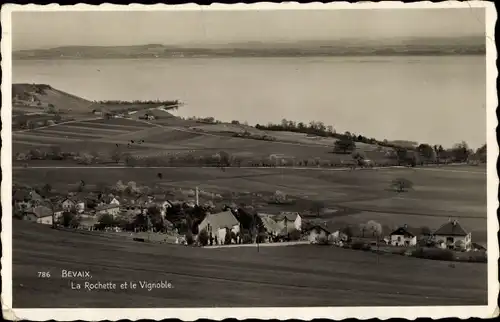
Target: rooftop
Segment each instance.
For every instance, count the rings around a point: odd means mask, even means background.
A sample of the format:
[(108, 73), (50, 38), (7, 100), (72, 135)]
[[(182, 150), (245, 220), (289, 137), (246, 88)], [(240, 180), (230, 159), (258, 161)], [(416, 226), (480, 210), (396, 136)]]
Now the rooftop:
[(468, 234), (465, 230), (459, 223), (458, 221), (454, 220), (446, 223), (434, 232), (434, 235), (453, 236), (465, 236)]
[(42, 206), (37, 206), (39, 207), (34, 207), (29, 210), (28, 213), (32, 213), (33, 214), (37, 217), (39, 218), (50, 217), (52, 216), (52, 211), (48, 207)]
[(409, 231), (407, 227), (400, 227), (389, 234), (392, 236), (395, 235), (409, 237), (415, 237), (415, 235), (411, 232)]
[(239, 222), (231, 211), (225, 211), (220, 213), (212, 214), (208, 214), (203, 221), (199, 225), (200, 230), (207, 228), (209, 224), (212, 230), (217, 230), (223, 228), (231, 228), (236, 225), (239, 225)]

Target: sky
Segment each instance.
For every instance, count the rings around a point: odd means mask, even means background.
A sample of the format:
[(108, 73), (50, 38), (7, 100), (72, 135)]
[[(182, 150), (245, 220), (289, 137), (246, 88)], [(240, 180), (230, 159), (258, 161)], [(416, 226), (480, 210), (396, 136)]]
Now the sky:
[(429, 9), (343, 10), (223, 11), (151, 11), (119, 12), (108, 11), (38, 12), (12, 12), (12, 42), (13, 50), (50, 48), (61, 46), (82, 45), (110, 46), (150, 44), (155, 43), (168, 45), (219, 44), (256, 41), (267, 42), (321, 41), (336, 40), (344, 38), (375, 39), (386, 38), (479, 36), (485, 34), (485, 8), (467, 8), (465, 9)]

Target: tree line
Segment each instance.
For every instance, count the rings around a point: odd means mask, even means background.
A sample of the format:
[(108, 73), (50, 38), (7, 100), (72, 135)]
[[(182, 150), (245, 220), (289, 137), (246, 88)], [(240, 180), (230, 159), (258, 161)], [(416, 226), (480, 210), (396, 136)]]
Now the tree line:
[[(451, 160), (455, 162), (465, 162), (473, 155), (479, 162), (486, 162), (486, 143), (475, 151), (471, 150), (465, 141), (455, 144), (452, 148), (444, 149), (442, 145), (432, 145), (423, 143), (415, 147), (404, 146), (392, 143), (386, 140), (380, 140), (349, 132), (339, 133), (330, 125), (326, 125), (320, 121), (311, 121), (309, 124), (283, 119), (280, 124), (267, 123), (269, 125), (262, 125), (258, 124), (254, 127), (258, 129), (270, 131), (283, 131), (308, 134), (323, 137), (329, 137), (338, 139), (334, 145), (334, 152), (339, 153), (353, 153), (356, 149), (357, 142), (395, 149), (396, 154), (396, 158), (402, 161), (410, 162), (429, 161), (433, 160), (438, 163), (442, 160)], [(411, 152), (417, 152), (413, 155)]]
[(94, 103), (102, 104), (107, 105), (127, 105), (140, 104), (144, 104), (149, 105), (147, 104), (156, 105), (178, 105), (180, 104), (179, 100), (161, 100), (157, 99), (155, 100), (135, 100), (131, 101), (117, 100), (108, 100), (94, 101)]

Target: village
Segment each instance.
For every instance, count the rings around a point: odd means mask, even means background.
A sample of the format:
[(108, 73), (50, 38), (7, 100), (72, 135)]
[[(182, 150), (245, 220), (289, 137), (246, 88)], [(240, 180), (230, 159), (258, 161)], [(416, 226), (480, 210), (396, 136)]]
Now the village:
[[(476, 256), (465, 257), (470, 261), (486, 261), (486, 246), (473, 242), (472, 235), (456, 220), (450, 219), (434, 230), (409, 228), (405, 223), (390, 232), (384, 232), (382, 226), (374, 220), (370, 220), (359, 228), (348, 226), (340, 229), (331, 227), (330, 223), (298, 212), (282, 211), (275, 213), (262, 213), (248, 207), (232, 204), (216, 207), (211, 200), (201, 205), (198, 187), (194, 192), (194, 199), (176, 200), (169, 198), (168, 193), (140, 192), (140, 187), (136, 187), (134, 183), (124, 184), (117, 182), (118, 188), (112, 189), (115, 193), (77, 192), (61, 195), (45, 186), (41, 189), (29, 189), (25, 187), (13, 187), (13, 208), (14, 218), (50, 226), (54, 228), (82, 232), (97, 233), (132, 238), (136, 241), (164, 243), (206, 247), (249, 246), (262, 244), (281, 246), (301, 244), (332, 245), (345, 248), (413, 256), (416, 249), (420, 249), (419, 256), (430, 259), (459, 260), (453, 254), (476, 252), (485, 256), (478, 260)], [(422, 249), (430, 250), (435, 255), (422, 255)], [(117, 190), (123, 191), (120, 195)]]

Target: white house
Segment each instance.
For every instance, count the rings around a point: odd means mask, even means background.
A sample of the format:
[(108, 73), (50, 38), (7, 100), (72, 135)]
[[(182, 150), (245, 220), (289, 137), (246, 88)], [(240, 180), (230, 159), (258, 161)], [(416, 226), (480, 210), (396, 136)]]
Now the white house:
[(53, 223), (52, 216), (52, 210), (47, 207), (43, 206), (38, 206), (30, 209), (26, 212), (26, 217), (25, 215), (24, 220), (35, 222), (37, 223), (50, 225)]
[(319, 225), (317, 225), (310, 227), (307, 231), (307, 237), (308, 241), (314, 244), (318, 243), (322, 241), (328, 241), (328, 239), (331, 233), (325, 228)]
[(283, 223), (279, 223), (274, 220), (275, 215), (260, 213), (258, 215), (264, 229), (270, 237), (271, 236), (278, 236), (283, 234), (285, 230), (285, 227)]
[(302, 228), (302, 219), (299, 213), (297, 212), (282, 212), (278, 215), (274, 216), (273, 220), (280, 224), (283, 224), (287, 231), (289, 232), (294, 230), (295, 229), (300, 231)]
[(471, 237), (471, 233), (466, 232), (464, 228), (461, 226), (457, 220), (450, 220), (434, 232), (433, 237), (438, 246), (442, 248), (455, 249), (471, 250), (472, 242)]
[(234, 232), (235, 234), (239, 233), (240, 229), (240, 223), (234, 215), (230, 210), (214, 214), (207, 214), (203, 221), (198, 225), (198, 231), (200, 232), (205, 229), (210, 236), (210, 232), (213, 237), (217, 239), (217, 244), (224, 244), (225, 239), (228, 228), (230, 232)]
[(120, 213), (120, 209), (119, 205), (114, 204), (110, 204), (108, 205), (103, 205), (96, 207), (96, 214), (98, 215), (102, 215), (106, 214), (110, 215), (114, 217)]
[(415, 246), (417, 243), (417, 238), (414, 234), (409, 231), (408, 230), (408, 229), (406, 225), (403, 227), (401, 227), (397, 229), (390, 234), (390, 244), (394, 246), (402, 246), (406, 247)]
[(115, 197), (111, 197), (109, 202), (107, 203), (110, 205), (115, 205), (119, 206), (120, 205), (120, 201)]
[(349, 236), (348, 236), (344, 233), (338, 230), (334, 232), (333, 232), (330, 236), (333, 241), (337, 243), (342, 242), (346, 242), (349, 240)]
[(85, 209), (85, 201), (74, 197), (66, 197), (68, 198), (64, 199), (61, 205), (64, 211), (70, 211), (73, 207), (79, 213), (83, 213)]

